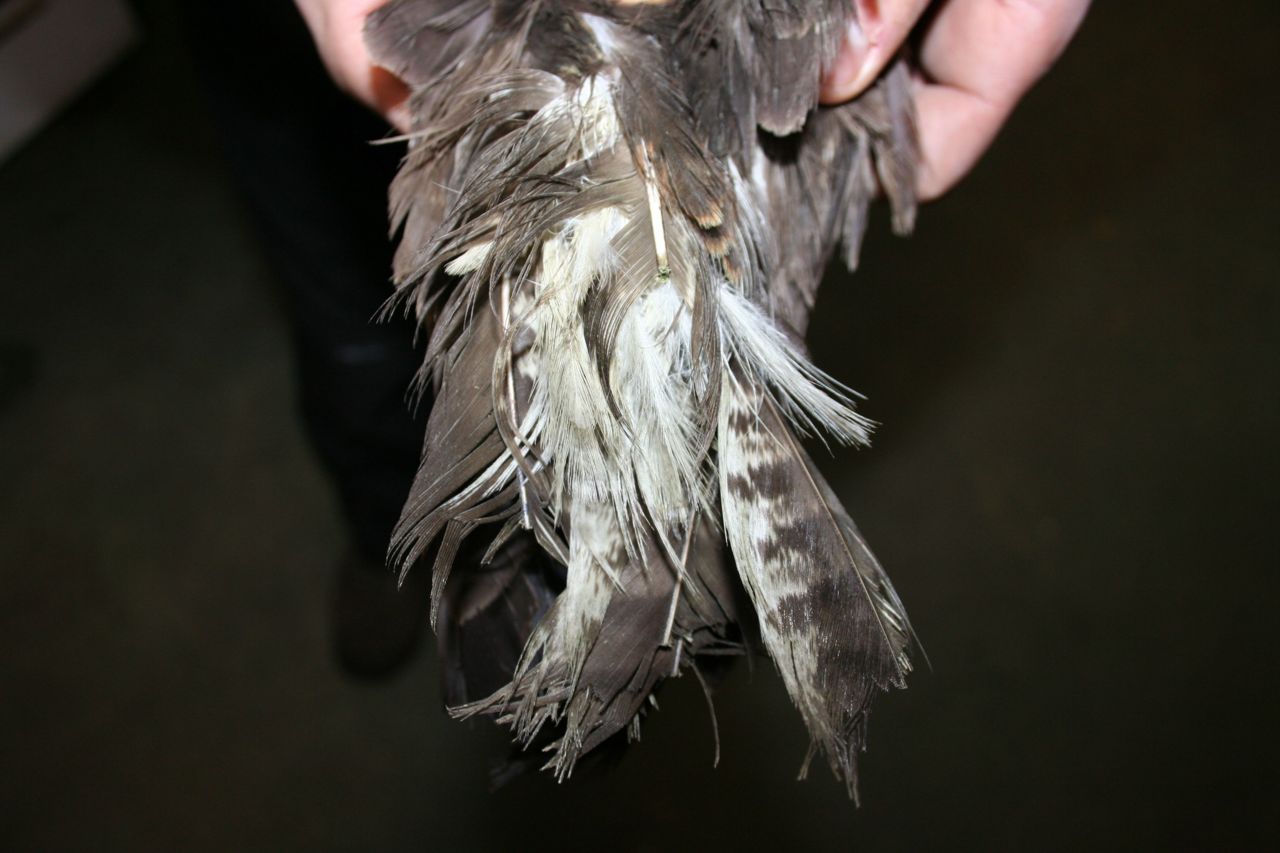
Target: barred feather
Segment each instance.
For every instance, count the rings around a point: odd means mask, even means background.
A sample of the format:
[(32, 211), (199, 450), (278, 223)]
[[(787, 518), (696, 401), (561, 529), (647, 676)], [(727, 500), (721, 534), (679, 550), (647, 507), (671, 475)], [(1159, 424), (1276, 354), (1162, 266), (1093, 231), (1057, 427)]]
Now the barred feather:
[[(796, 433), (822, 433), (847, 443), (865, 443), (869, 424), (852, 409), (853, 396), (808, 362), (801, 340), (823, 268), (840, 240), (852, 265), (871, 198), (883, 189), (901, 232), (911, 228), (916, 152), (906, 73), (901, 62), (852, 105), (816, 109), (817, 81), (853, 8), (848, 0), (466, 0), (394, 0), (370, 17), (366, 33), (373, 56), (414, 86), (409, 152), (391, 191), (391, 221), (402, 237), (395, 267), (398, 299), (430, 330), (425, 373), (437, 391), (420, 471), (395, 534), (392, 558), (405, 571), (434, 549), (433, 605), (457, 715), (493, 714), (526, 745), (551, 741), (549, 768), (563, 779), (583, 754), (619, 732), (635, 735), (647, 701), (662, 680), (744, 648), (738, 597), (744, 587), (759, 619), (759, 632), (814, 740), (852, 792), (871, 694), (904, 683), (910, 635), (902, 605), (854, 526), (797, 442)], [(475, 530), (493, 525), (484, 567), (464, 542)], [(537, 550), (564, 567), (552, 572)], [(492, 651), (482, 665), (471, 649)]]
[(877, 688), (903, 687), (910, 665), (906, 654), (911, 637), (904, 609), (880, 567), (838, 501), (790, 431), (772, 399), (757, 385), (739, 380), (730, 367), (721, 409), (719, 464), (724, 525), (743, 580), (759, 617), (762, 638), (803, 716), (815, 744), (822, 749), (837, 776), (847, 782), (851, 796), (856, 796), (856, 754), (863, 748), (869, 701)]

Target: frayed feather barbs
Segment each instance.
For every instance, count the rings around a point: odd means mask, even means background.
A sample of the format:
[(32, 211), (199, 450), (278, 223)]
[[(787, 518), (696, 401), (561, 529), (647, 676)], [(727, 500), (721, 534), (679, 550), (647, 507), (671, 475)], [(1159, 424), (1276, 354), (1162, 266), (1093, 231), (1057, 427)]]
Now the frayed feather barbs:
[[(376, 60), (402, 75), (414, 89), (409, 151), (391, 192), (392, 222), (402, 238), (394, 272), (400, 300), (430, 329), (426, 367), (436, 393), (420, 470), (394, 536), (392, 558), (404, 570), (434, 552), (433, 617), (445, 651), (449, 700), (457, 715), (493, 714), (525, 744), (550, 751), (548, 767), (563, 779), (581, 756), (617, 733), (637, 733), (640, 717), (660, 680), (744, 647), (742, 628), (754, 623), (818, 749), (853, 794), (871, 695), (905, 683), (911, 634), (902, 605), (856, 528), (800, 446), (796, 431), (865, 443), (869, 424), (852, 409), (852, 394), (810, 364), (800, 343), (822, 270), (840, 241), (852, 267), (871, 199), (883, 190), (902, 232), (913, 222), (916, 149), (905, 66), (899, 63), (862, 97), (843, 107), (816, 110), (817, 79), (853, 6), (848, 0), (609, 2), (605, 0), (395, 0), (370, 16), (366, 36)], [(503, 672), (466, 662), (463, 645), (489, 649), (486, 660), (511, 662)], [(485, 547), (458, 559), (473, 534)]]

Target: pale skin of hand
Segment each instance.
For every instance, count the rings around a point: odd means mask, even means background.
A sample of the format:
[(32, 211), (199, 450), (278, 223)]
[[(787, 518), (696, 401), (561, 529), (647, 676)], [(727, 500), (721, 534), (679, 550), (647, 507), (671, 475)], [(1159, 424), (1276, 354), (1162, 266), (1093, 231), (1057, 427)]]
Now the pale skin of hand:
[[(872, 82), (917, 27), (915, 90), (922, 156), (918, 189), (921, 199), (932, 199), (947, 191), (970, 170), (992, 141), (1020, 99), (1054, 62), (1075, 33), (1091, 0), (855, 0), (860, 24), (851, 25), (832, 66), (822, 81), (821, 101), (832, 105), (852, 99)], [(295, 0), (316, 42), (320, 56), (341, 88), (382, 114), (401, 131), (408, 128), (407, 87), (388, 72), (374, 65), (363, 44), (362, 30), (365, 17), (387, 0)]]
[(368, 15), (388, 0), (294, 0), (311, 33), (321, 58), (332, 77), (343, 90), (383, 115), (398, 130), (407, 131), (409, 123), (407, 100), (409, 92), (406, 85), (389, 72), (373, 64), (363, 41), (363, 26)]

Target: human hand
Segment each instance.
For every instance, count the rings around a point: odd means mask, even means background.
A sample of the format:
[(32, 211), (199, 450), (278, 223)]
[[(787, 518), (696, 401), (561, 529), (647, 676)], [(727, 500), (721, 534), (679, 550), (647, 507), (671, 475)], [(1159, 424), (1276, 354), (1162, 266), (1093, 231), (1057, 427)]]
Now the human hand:
[(407, 131), (410, 123), (407, 102), (409, 91), (404, 82), (387, 70), (374, 64), (364, 43), (363, 30), (366, 17), (388, 0), (294, 0), (309, 29), (321, 58), (330, 74), (342, 89), (384, 116), (392, 125), (402, 131)]
[[(968, 172), (992, 141), (1017, 102), (1062, 52), (1085, 14), (1090, 0), (893, 0), (856, 0), (860, 24), (853, 24), (822, 84), (822, 102), (832, 104), (849, 100), (865, 89), (880, 73), (927, 11), (918, 51), (919, 74), (915, 86), (922, 156), (918, 193), (923, 200), (938, 197)], [(407, 86), (390, 72), (373, 64), (363, 40), (364, 19), (387, 0), (295, 0), (328, 70), (342, 88), (378, 112), (402, 132), (408, 130)]]
[(856, 0), (860, 23), (851, 25), (836, 60), (823, 80), (822, 101), (829, 104), (844, 102), (856, 96), (874, 80), (914, 28), (920, 25), (915, 92), (922, 158), (918, 192), (922, 201), (938, 197), (967, 173), (990, 144), (1020, 98), (1055, 61), (1077, 29), (1090, 3), (1085, 0)]

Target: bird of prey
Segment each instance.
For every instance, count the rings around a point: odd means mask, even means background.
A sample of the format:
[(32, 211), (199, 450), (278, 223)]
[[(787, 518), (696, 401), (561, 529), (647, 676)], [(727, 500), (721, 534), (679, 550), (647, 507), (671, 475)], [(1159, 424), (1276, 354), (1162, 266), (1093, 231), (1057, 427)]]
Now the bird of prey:
[(819, 79), (855, 9), (853, 0), (393, 0), (370, 17), (364, 33), (374, 59), (410, 84), (412, 121), (406, 157), (390, 191), (398, 305), (415, 314), (428, 338), (421, 380), (434, 393), (421, 464), (393, 539), (391, 558), (404, 572), (423, 559), (434, 561), (431, 612), (446, 668), (446, 698), (455, 716), (493, 715), (523, 744), (549, 753), (548, 768), (563, 779), (583, 755), (621, 732), (635, 738), (658, 683), (691, 669), (696, 675), (757, 643), (771, 656), (812, 738), (805, 766), (820, 752), (853, 795), (872, 694), (906, 682), (912, 631), (889, 580), (798, 439), (818, 431), (843, 443), (865, 443), (869, 424), (853, 409), (851, 393), (809, 362), (802, 340), (821, 274), (838, 245), (853, 268), (872, 199), (886, 195), (897, 232), (912, 228), (917, 155), (908, 70), (901, 58), (863, 95), (842, 107), (818, 107)]

